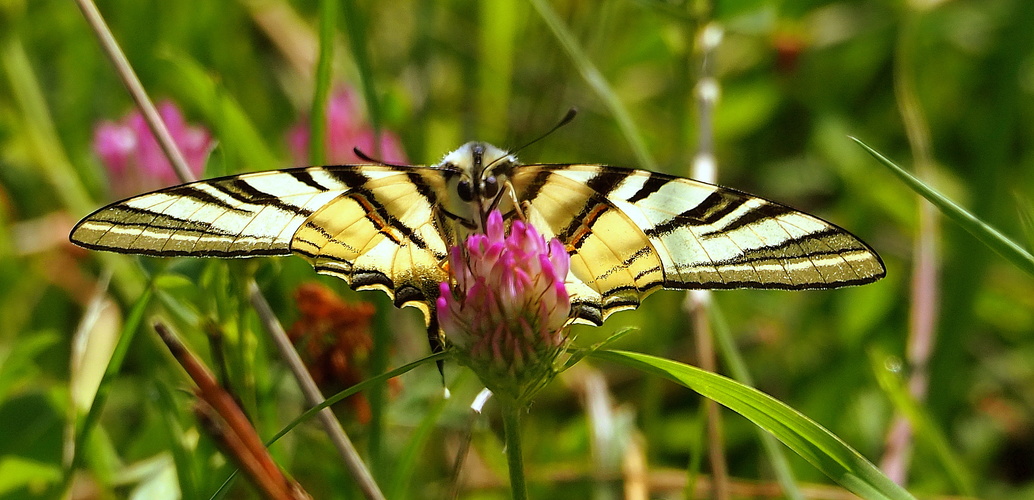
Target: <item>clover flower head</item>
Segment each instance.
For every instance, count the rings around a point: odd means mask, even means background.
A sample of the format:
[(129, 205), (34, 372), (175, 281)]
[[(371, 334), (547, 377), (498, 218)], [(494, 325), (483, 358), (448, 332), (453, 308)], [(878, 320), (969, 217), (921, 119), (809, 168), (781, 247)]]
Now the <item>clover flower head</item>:
[[(95, 130), (93, 148), (108, 171), (115, 195), (126, 196), (181, 183), (140, 112), (134, 111), (118, 122), (102, 121)], [(176, 105), (167, 100), (158, 104), (157, 109), (159, 114), (195, 176), (200, 176), (214, 143), (208, 131), (201, 127), (189, 125)]]
[(571, 303), (565, 284), (571, 261), (563, 244), (555, 238), (548, 241), (531, 225), (519, 220), (513, 221), (507, 235), (504, 221), (499, 211), (489, 213), (484, 233), (471, 234), (463, 244), (452, 248), (449, 257), (449, 268), (455, 283), (441, 283), (436, 308), (440, 323), (449, 343), (456, 348), (460, 361), (473, 369), (491, 391), (521, 401), (539, 389), (556, 374), (556, 362), (569, 343), (567, 328), (571, 312)]
[[(359, 160), (354, 153), (353, 147), (389, 163), (407, 163), (406, 156), (397, 137), (389, 131), (381, 131), (379, 143), (375, 143), (375, 135), (371, 126), (364, 121), (358, 96), (355, 89), (343, 86), (336, 89), (329, 97), (326, 108), (325, 152), (327, 161), (332, 164), (354, 163)], [(296, 163), (300, 165), (308, 165), (311, 136), (308, 118), (303, 118), (288, 132), (287, 141)]]

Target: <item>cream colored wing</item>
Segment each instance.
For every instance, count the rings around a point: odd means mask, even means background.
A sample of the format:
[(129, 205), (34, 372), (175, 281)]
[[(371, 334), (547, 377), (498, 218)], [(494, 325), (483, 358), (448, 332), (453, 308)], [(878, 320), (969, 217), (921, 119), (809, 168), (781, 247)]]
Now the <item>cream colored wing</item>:
[(399, 305), (414, 301), (425, 303), (445, 275), (438, 263), (444, 261), (451, 234), (438, 220), (436, 207), (445, 187), (439, 171), (430, 168), (375, 165), (353, 165), (281, 170), (226, 177), (182, 185), (127, 199), (100, 209), (79, 222), (71, 233), (70, 241), (88, 248), (118, 252), (164, 256), (242, 257), (297, 254), (307, 258), (321, 272), (344, 278), (356, 289), (379, 288), (391, 294)]
[(742, 192), (674, 176), (606, 166), (573, 164), (569, 165), (522, 165), (509, 175), (530, 222), (565, 243), (572, 258), (572, 275), (576, 281), (570, 287), (580, 320), (598, 325), (613, 312), (637, 307), (643, 297), (657, 289), (776, 288), (781, 289), (820, 289), (862, 284), (878, 280), (886, 274), (882, 261), (870, 247), (843, 229), (818, 218)]
[[(407, 305), (418, 307), (430, 318), (429, 304), (438, 296), (438, 284), (449, 279), (444, 267), (448, 250), (455, 238), (452, 226), (441, 216), (438, 203), (445, 188), (445, 182), (437, 171), (430, 169), (414, 169), (406, 173), (405, 183), (391, 177), (366, 180), (361, 186), (339, 196), (309, 216), (293, 235), (291, 251), (308, 259), (318, 272), (344, 278), (356, 290), (378, 289), (389, 293), (398, 308)], [(366, 176), (364, 172), (351, 172), (356, 177)]]

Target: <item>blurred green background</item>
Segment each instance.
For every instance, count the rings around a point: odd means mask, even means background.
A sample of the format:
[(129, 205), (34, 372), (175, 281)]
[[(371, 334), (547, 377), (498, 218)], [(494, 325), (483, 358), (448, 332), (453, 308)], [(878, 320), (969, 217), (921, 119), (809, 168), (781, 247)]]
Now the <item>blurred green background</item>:
[[(896, 407), (877, 381), (882, 371), (929, 376), (924, 408), (930, 425), (913, 437), (907, 487), (923, 498), (962, 494), (955, 474), (926, 436), (940, 432), (980, 498), (1034, 498), (1034, 281), (949, 222), (929, 233), (939, 245), (931, 299), (917, 299), (911, 287), (919, 222), (917, 197), (847, 137), (854, 135), (909, 168), (923, 162), (925, 180), (1029, 248), (1034, 220), (1034, 3), (1027, 0), (690, 2), (641, 0), (563, 1), (550, 4), (630, 117), (635, 133), (620, 128), (613, 111), (532, 4), (518, 0), (360, 1), (337, 8), (332, 68), (335, 86), (372, 90), (356, 119), (395, 135), (412, 163), (431, 163), (469, 139), (515, 148), (548, 129), (572, 105), (581, 111), (575, 122), (519, 153), (524, 162), (607, 163), (688, 175), (700, 128), (693, 91), (702, 61), (694, 41), (707, 21), (725, 33), (710, 62), (721, 89), (713, 127), (720, 182), (819, 215), (857, 234), (880, 252), (888, 267), (887, 279), (866, 287), (816, 292), (724, 291), (713, 294), (758, 387), (821, 423), (877, 464), (885, 454)], [(213, 366), (226, 365), (225, 378), (264, 438), (272, 435), (305, 407), (294, 383), (248, 306), (240, 278), (253, 272), (285, 326), (301, 317), (292, 294), (304, 282), (319, 281), (351, 301), (370, 301), (377, 307), (372, 330), (381, 347), (366, 355), (371, 375), (426, 354), (421, 318), (413, 309), (397, 315), (382, 293), (353, 293), (340, 281), (319, 277), (296, 257), (227, 262), (104, 255), (71, 247), (66, 238), (73, 222), (118, 196), (92, 144), (96, 126), (131, 112), (132, 103), (73, 1), (1, 0), (0, 5), (0, 411), (0, 498), (50, 497), (111, 498), (209, 497), (232, 469), (194, 420), (189, 382), (150, 329), (150, 318), (164, 318)], [(209, 129), (216, 141), (206, 176), (294, 166), (286, 134), (306, 117), (312, 101), (319, 21), (318, 3), (271, 0), (152, 2), (105, 0), (98, 5), (152, 98), (176, 102), (190, 123)], [(587, 364), (566, 374), (541, 393), (526, 419), (526, 458), (532, 498), (608, 496), (619, 482), (647, 484), (652, 498), (683, 498), (688, 465), (704, 452), (700, 397), (682, 388), (613, 366)], [(390, 498), (441, 498), (452, 486), (452, 461), (470, 426), (467, 407), (479, 388), (473, 376), (452, 365), (445, 370), (453, 397), (443, 401), (437, 370), (425, 365), (371, 397), (373, 421), (362, 422), (346, 404), (336, 410)], [(617, 314), (603, 328), (577, 330), (581, 345), (601, 340), (623, 326), (638, 326), (619, 346), (694, 364), (693, 334), (678, 292), (658, 292), (638, 311)], [(359, 498), (319, 427), (310, 422), (271, 449), (275, 459), (317, 498)], [(152, 277), (156, 292), (82, 455), (84, 461), (71, 479), (65, 465), (120, 326)], [(460, 486), (462, 498), (508, 498), (499, 424), (490, 412), (476, 423)], [(772, 473), (748, 421), (726, 412), (724, 436), (736, 498), (774, 497)], [(932, 354), (925, 368), (906, 363), (911, 313), (921, 303), (936, 307)], [(592, 440), (598, 419), (586, 416), (587, 381), (601, 373), (609, 396), (616, 452)], [(831, 482), (796, 456), (790, 462), (802, 485)], [(611, 451), (618, 455), (615, 481), (601, 481), (595, 473)], [(213, 349), (204, 325), (221, 332), (221, 348)], [(813, 489), (808, 498), (840, 498), (835, 490)], [(255, 495), (240, 480), (230, 497)], [(649, 158), (636, 151), (634, 135), (641, 137)], [(646, 460), (637, 476), (627, 471), (636, 460)]]

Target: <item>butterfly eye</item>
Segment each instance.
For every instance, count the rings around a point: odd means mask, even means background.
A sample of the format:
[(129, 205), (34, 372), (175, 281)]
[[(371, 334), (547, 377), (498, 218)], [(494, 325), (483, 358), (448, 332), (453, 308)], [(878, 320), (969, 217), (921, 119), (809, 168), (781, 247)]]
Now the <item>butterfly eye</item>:
[(465, 202), (471, 202), (473, 199), (473, 193), (471, 187), (470, 181), (465, 180), (461, 180), (457, 186), (457, 193), (461, 200)]
[(485, 196), (490, 198), (495, 196), (498, 192), (498, 184), (497, 179), (493, 176), (489, 176), (484, 182), (483, 188), (483, 192)]

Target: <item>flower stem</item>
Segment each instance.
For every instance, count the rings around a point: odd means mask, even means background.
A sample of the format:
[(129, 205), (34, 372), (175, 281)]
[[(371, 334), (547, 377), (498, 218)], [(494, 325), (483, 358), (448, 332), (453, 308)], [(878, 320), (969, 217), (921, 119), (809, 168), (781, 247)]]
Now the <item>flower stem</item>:
[(504, 430), (505, 447), (508, 461), (512, 498), (516, 500), (527, 500), (527, 492), (524, 473), (520, 431), (520, 413), (523, 409), (523, 405), (512, 401), (501, 404)]

